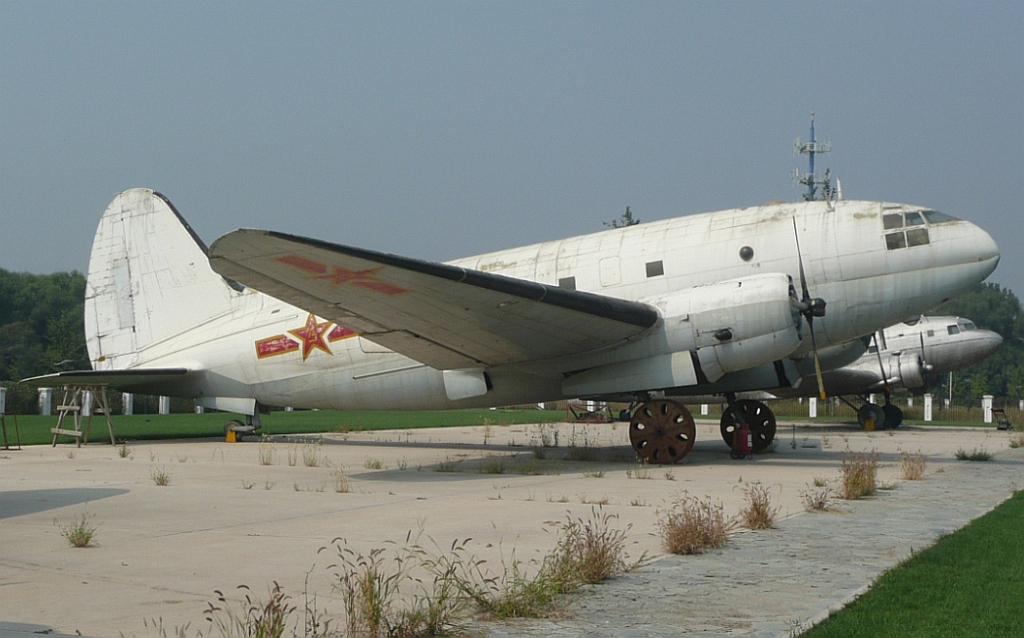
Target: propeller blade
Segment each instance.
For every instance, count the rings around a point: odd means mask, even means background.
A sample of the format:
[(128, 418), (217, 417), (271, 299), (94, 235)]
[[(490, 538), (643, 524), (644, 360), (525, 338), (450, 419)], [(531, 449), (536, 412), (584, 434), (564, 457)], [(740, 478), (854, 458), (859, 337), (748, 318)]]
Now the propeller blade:
[(876, 353), (879, 365), (881, 377), (882, 377), (885, 390), (887, 397), (890, 392), (890, 389), (888, 381), (888, 376), (885, 371), (881, 356), (881, 349), (878, 338), (878, 333), (877, 331), (872, 335), (876, 348)]
[(818, 384), (820, 397), (824, 400), (826, 396), (816, 342), (812, 318), (824, 316), (826, 303), (823, 299), (817, 298), (812, 299), (809, 292), (802, 257), (797, 223), (795, 215), (793, 219), (794, 233), (798, 258), (798, 266), (802, 290), (801, 311), (807, 321), (812, 342), (812, 349), (815, 367), (816, 378)]

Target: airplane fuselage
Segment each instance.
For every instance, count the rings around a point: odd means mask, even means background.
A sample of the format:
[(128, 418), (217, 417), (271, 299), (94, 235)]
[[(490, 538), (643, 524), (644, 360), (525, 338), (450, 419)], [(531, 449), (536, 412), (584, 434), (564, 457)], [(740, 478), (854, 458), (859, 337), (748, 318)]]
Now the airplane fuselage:
[[(677, 295), (701, 296), (701, 287), (736, 279), (751, 286), (762, 275), (782, 274), (791, 277), (799, 296), (801, 257), (810, 295), (827, 301), (827, 313), (813, 322), (818, 348), (843, 343), (923, 312), (986, 278), (998, 261), (998, 251), (990, 236), (969, 222), (936, 215), (931, 223), (917, 213), (922, 208), (875, 202), (842, 201), (778, 204), (680, 217), (451, 261), (456, 266), (646, 303), (658, 309), (662, 316), (657, 324), (627, 344), (597, 352), (586, 352), (547, 361), (491, 367), (486, 370), (491, 388), (484, 395), (451, 400), (451, 381), (445, 374), (253, 289), (233, 292), (231, 309), (182, 334), (144, 346), (129, 359), (106, 359), (89, 345), (94, 368), (181, 367), (204, 371), (202, 380), (180, 390), (182, 395), (198, 397), (238, 397), (269, 405), (345, 409), (434, 409), (518, 404), (567, 398), (565, 375), (598, 366), (671, 354), (691, 333), (685, 313), (677, 314)], [(757, 390), (767, 386), (749, 375), (724, 375), (715, 390)], [(808, 327), (802, 324), (799, 341), (786, 355), (798, 359), (811, 351)]]

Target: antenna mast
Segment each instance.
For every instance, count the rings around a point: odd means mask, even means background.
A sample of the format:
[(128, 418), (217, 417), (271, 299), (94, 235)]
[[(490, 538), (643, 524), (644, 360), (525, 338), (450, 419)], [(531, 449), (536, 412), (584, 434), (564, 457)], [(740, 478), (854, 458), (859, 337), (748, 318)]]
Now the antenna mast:
[(793, 175), (795, 181), (807, 187), (807, 192), (804, 196), (805, 201), (814, 201), (816, 197), (818, 186), (822, 186), (822, 199), (831, 199), (832, 190), (831, 183), (831, 174), (828, 169), (822, 177), (815, 173), (815, 155), (819, 153), (827, 153), (831, 151), (831, 142), (822, 143), (815, 140), (814, 112), (811, 112), (810, 140), (803, 143), (799, 137), (794, 142), (794, 154), (809, 155), (809, 172), (801, 173), (799, 169), (795, 169)]

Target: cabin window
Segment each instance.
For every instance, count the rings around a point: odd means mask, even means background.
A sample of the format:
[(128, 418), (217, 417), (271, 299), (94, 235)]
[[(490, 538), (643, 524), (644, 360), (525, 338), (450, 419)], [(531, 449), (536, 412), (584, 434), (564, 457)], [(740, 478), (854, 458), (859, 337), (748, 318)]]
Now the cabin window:
[(976, 325), (972, 322), (965, 322), (964, 327), (965, 330), (970, 331), (976, 330)]
[(648, 278), (659, 276), (662, 276), (664, 273), (663, 262), (660, 260), (653, 262), (648, 262), (646, 265), (646, 274)]
[(959, 327), (956, 325), (952, 325), (948, 326), (948, 334), (951, 335), (955, 335), (960, 333)]
[(576, 290), (576, 283), (574, 275), (569, 277), (565, 277), (558, 280), (558, 287), (569, 290)]

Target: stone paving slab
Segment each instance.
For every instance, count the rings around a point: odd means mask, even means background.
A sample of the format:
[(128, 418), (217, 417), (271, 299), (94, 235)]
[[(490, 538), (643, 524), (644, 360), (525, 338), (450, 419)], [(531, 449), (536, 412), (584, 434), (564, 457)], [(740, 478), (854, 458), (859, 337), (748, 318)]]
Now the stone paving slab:
[(919, 481), (905, 481), (871, 499), (841, 503), (842, 511), (795, 516), (782, 521), (775, 530), (742, 532), (731, 538), (726, 548), (697, 556), (668, 556), (610, 582), (594, 586), (575, 596), (568, 609), (572, 619), (528, 621), (477, 625), (488, 636), (619, 637), (678, 636), (683, 635), (773, 637), (792, 636), (816, 624), (860, 595), (886, 570), (995, 507), (1024, 484), (1024, 449), (1003, 451), (991, 462), (961, 462)]

